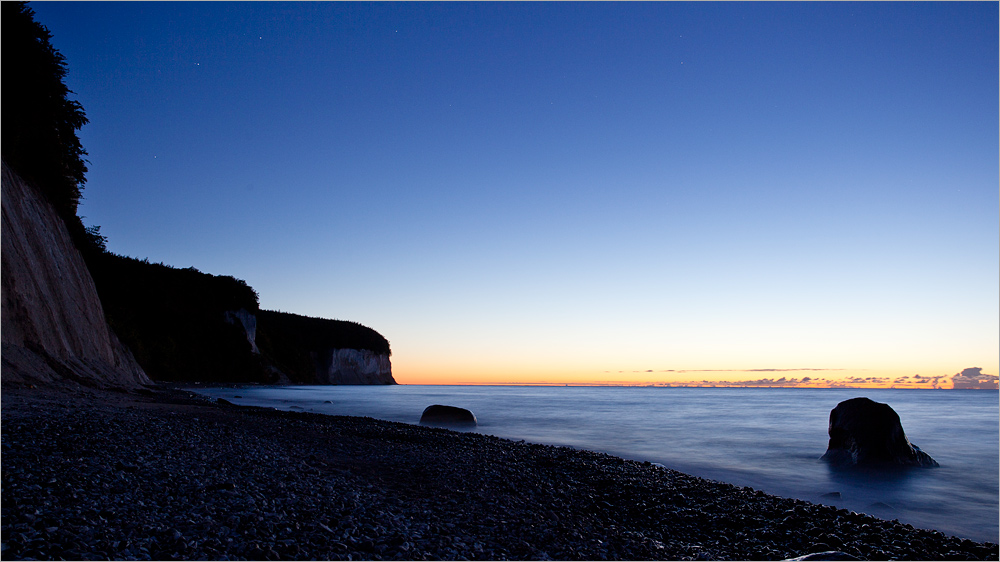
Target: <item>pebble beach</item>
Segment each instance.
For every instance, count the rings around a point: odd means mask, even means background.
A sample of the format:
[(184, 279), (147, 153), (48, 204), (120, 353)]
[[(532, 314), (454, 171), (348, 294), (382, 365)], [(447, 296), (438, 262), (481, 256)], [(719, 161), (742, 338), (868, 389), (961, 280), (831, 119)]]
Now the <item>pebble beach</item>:
[(163, 387), (130, 391), (3, 389), (0, 413), (2, 436), (2, 559), (7, 560), (107, 559), (122, 560), (438, 560), (780, 560), (834, 550), (864, 560), (998, 560), (998, 544), (976, 542), (832, 507), (767, 495), (753, 489), (694, 477), (659, 466), (584, 450), (512, 441), (491, 436), (356, 417), (330, 416), (219, 404), (183, 390)]

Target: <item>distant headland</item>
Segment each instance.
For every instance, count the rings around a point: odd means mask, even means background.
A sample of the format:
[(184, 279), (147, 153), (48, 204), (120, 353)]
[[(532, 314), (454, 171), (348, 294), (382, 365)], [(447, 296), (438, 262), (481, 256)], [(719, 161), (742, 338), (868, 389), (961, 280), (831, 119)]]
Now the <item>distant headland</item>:
[(375, 330), (353, 322), (316, 318), (259, 309), (257, 293), (244, 280), (203, 273), (192, 267), (183, 269), (110, 253), (98, 226), (85, 227), (77, 212), (88, 166), (76, 131), (88, 122), (81, 104), (68, 98), (65, 58), (51, 46), (49, 30), (33, 20), (33, 11), (23, 2), (4, 3), (3, 26), (5, 52), (18, 54), (4, 59), (3, 76), (7, 85), (3, 99), (3, 232), (2, 383), (22, 385), (65, 383), (135, 387), (152, 381), (296, 384), (396, 384), (391, 373), (389, 341)]

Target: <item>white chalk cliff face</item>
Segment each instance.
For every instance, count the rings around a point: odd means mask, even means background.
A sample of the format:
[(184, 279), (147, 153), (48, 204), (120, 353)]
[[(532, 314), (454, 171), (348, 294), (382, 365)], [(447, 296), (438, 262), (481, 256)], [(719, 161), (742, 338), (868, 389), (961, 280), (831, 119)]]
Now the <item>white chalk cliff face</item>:
[[(310, 352), (310, 357), (316, 367), (316, 378), (314, 384), (330, 385), (377, 384), (396, 384), (391, 373), (391, 363), (388, 355), (365, 350), (346, 348), (328, 349), (318, 352)], [(256, 341), (257, 316), (242, 308), (235, 311), (227, 311), (225, 315), (226, 321), (232, 324), (238, 323), (243, 329), (253, 353), (260, 354)], [(278, 384), (290, 384), (287, 376), (281, 376)], [(280, 371), (276, 371), (280, 375)]]
[(392, 376), (389, 356), (366, 350), (348, 349), (329, 349), (322, 352), (315, 352), (311, 354), (317, 367), (317, 384), (396, 384)]
[(233, 324), (238, 321), (243, 328), (251, 348), (252, 353), (257, 354), (261, 353), (256, 343), (256, 327), (257, 323), (256, 316), (243, 308), (236, 311), (226, 311), (225, 318), (228, 323)]
[(59, 382), (82, 383), (100, 386), (132, 387), (151, 383), (128, 349), (122, 345), (108, 327), (94, 283), (83, 259), (70, 238), (67, 228), (51, 204), (33, 187), (25, 183), (3, 163), (2, 174), (2, 269), (0, 276), (2, 295), (0, 335), (2, 342), (2, 380), (4, 384), (45, 384)]

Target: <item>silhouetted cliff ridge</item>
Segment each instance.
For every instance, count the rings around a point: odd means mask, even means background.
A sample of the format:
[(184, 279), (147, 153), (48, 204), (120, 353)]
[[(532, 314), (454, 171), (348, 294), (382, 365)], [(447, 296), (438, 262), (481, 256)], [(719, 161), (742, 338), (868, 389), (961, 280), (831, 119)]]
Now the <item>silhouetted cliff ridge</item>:
[(105, 252), (89, 257), (89, 264), (110, 323), (148, 374), (155, 380), (173, 382), (292, 384), (392, 384), (389, 342), (377, 331), (353, 322), (316, 318), (259, 309), (257, 293), (243, 281), (229, 276), (208, 274), (193, 268), (178, 268)]
[(36, 188), (23, 181), (3, 163), (2, 174), (2, 299), (0, 335), (2, 339), (2, 384), (46, 384), (58, 382), (72, 382), (104, 386), (133, 387), (151, 382), (126, 347), (121, 344), (109, 328), (92, 278), (83, 259), (70, 237), (66, 225), (53, 206)]
[(77, 213), (87, 168), (77, 130), (88, 122), (82, 107), (63, 82), (68, 70), (63, 56), (51, 46), (49, 30), (34, 20), (34, 13), (25, 1), (0, 3), (3, 45), (2, 79), (8, 86), (2, 99), (3, 202), (2, 247), (2, 383), (27, 384), (67, 381), (98, 385), (133, 386), (157, 380), (184, 382), (248, 382), (330, 384), (391, 384), (388, 343), (378, 332), (354, 323), (275, 313), (257, 330), (258, 299), (256, 292), (242, 280), (111, 254), (98, 226), (86, 228)]
[(282, 312), (259, 310), (257, 317), (258, 344), (263, 354), (270, 359), (273, 368), (293, 381), (309, 381), (313, 384), (396, 384), (391, 374), (390, 351), (389, 341), (375, 330), (354, 322), (317, 318)]

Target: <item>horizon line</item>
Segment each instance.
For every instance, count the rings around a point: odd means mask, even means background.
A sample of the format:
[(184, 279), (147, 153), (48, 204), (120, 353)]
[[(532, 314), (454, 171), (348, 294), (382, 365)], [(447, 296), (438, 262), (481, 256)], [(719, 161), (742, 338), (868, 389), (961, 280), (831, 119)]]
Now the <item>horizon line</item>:
[(868, 390), (872, 389), (899, 390), (975, 390), (998, 391), (1000, 388), (961, 388), (934, 386), (894, 386), (827, 385), (823, 386), (761, 384), (757, 385), (737, 384), (694, 384), (672, 383), (592, 383), (574, 382), (570, 383), (558, 382), (449, 382), (447, 383), (397, 383), (398, 385), (421, 386), (514, 386), (537, 387), (639, 387), (646, 388), (650, 387), (663, 388), (724, 388), (747, 389), (850, 389)]

